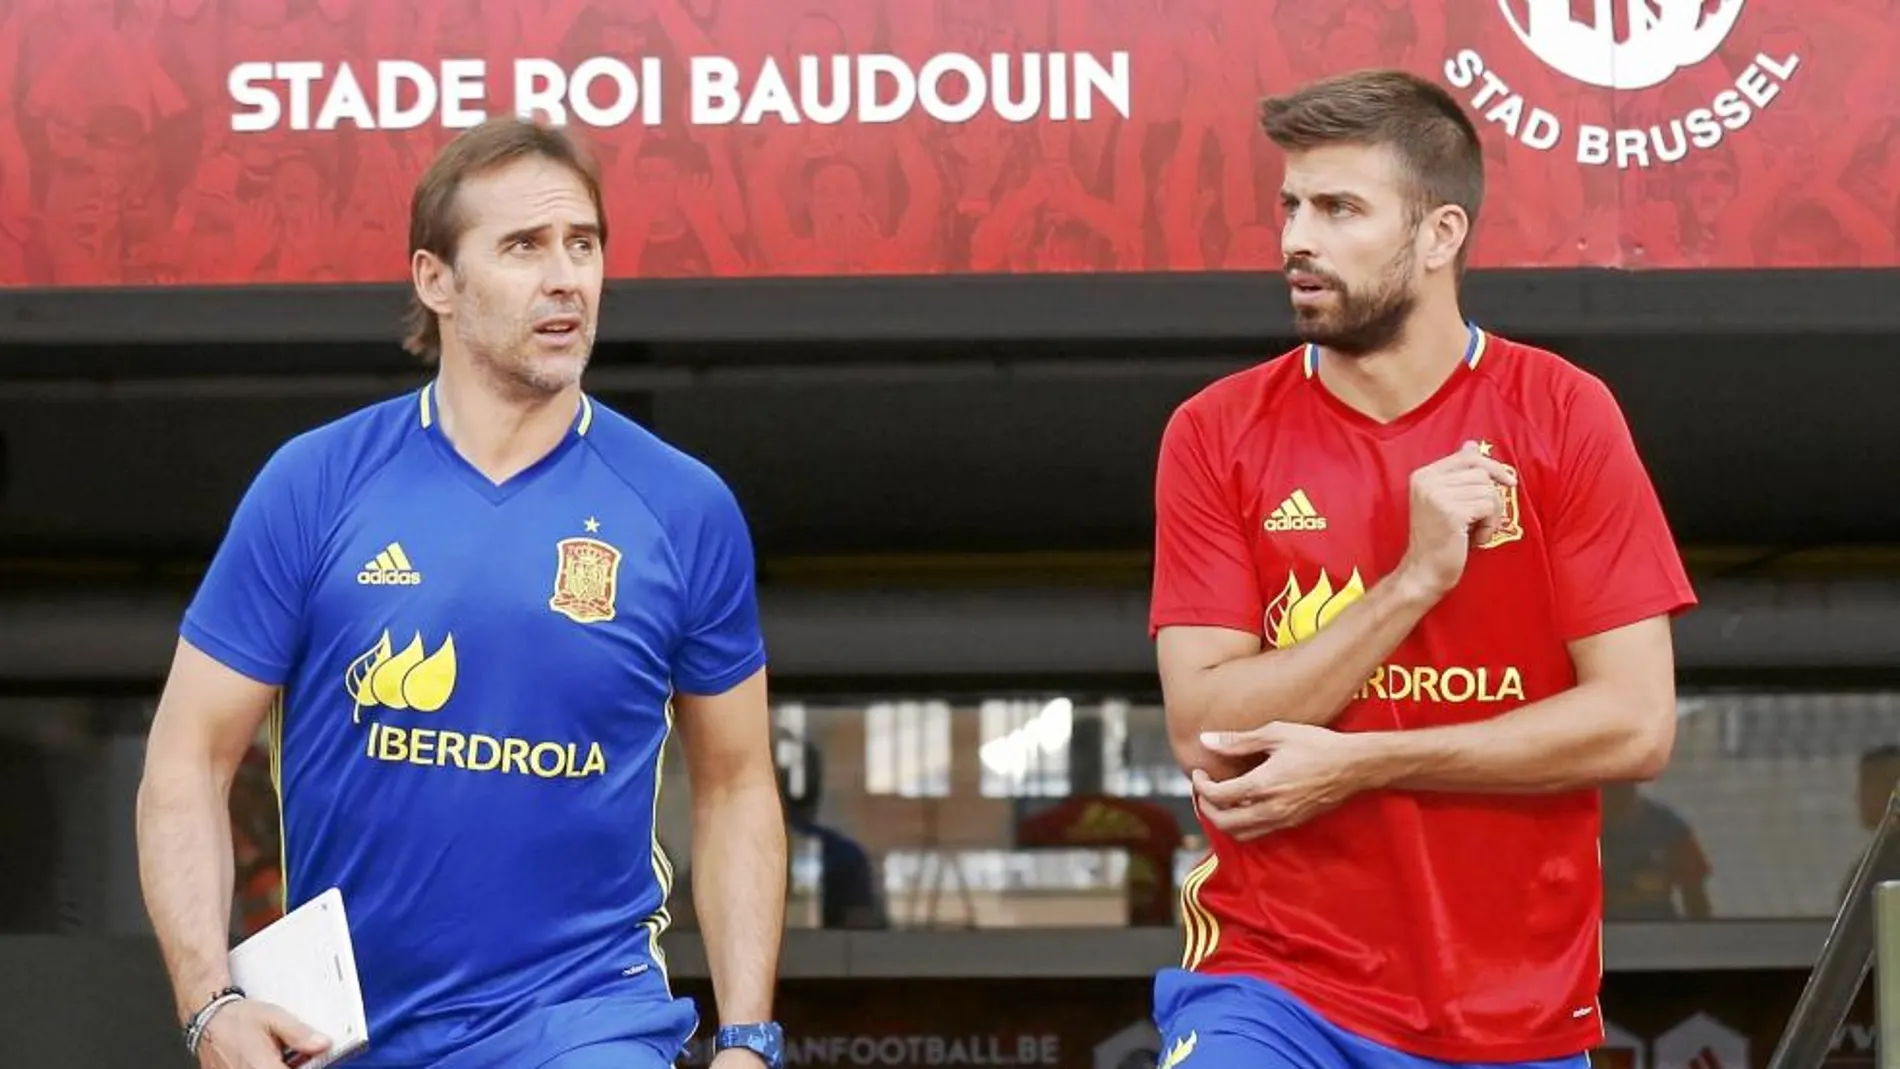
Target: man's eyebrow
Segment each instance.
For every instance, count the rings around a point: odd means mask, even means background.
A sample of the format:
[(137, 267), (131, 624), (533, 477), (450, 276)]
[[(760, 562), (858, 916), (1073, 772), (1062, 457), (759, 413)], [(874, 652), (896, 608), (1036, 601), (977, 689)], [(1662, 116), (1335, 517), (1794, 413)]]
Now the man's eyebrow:
[[(511, 244), (519, 240), (540, 238), (553, 228), (553, 224), (540, 224), (517, 229), (504, 234), (498, 240), (498, 244), (504, 245)], [(598, 222), (590, 221), (573, 224), (569, 229), (579, 235), (598, 239), (603, 229)]]

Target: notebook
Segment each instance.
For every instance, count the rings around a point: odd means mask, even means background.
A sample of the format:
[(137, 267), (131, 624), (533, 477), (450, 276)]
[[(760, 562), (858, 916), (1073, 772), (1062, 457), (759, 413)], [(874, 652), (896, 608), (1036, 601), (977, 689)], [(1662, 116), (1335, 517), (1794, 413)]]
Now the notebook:
[(341, 890), (331, 887), (233, 948), (228, 959), (233, 982), (251, 998), (278, 1006), (330, 1040), (330, 1049), (320, 1056), (295, 1064), (300, 1069), (318, 1069), (337, 1064), (366, 1049), (370, 1037)]

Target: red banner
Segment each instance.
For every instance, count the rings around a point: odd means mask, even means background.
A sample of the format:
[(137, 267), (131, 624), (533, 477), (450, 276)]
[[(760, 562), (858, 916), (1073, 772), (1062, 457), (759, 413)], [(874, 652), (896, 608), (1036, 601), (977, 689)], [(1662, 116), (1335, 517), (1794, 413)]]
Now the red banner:
[(1279, 165), (1252, 117), (1257, 98), (1331, 72), (1376, 65), (1406, 66), (1451, 88), (1482, 122), (1491, 184), (1472, 260), (1476, 266), (1793, 267), (1900, 265), (1900, 21), (1878, 0), (799, 0), (0, 0), (0, 282), (13, 285), (249, 284), (390, 281), (406, 278), (407, 191), (440, 144), (487, 113), (533, 111), (582, 130), (601, 154), (613, 228), (608, 271), (615, 277), (1198, 271), (1277, 268)]

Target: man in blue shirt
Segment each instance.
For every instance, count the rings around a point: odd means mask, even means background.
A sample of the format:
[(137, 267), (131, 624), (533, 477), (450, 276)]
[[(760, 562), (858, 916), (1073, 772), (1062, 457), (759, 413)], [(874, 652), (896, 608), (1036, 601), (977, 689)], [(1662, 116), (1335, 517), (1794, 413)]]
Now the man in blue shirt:
[(655, 835), (662, 749), (677, 723), (692, 787), (698, 902), (718, 999), (720, 1069), (777, 1068), (780, 1037), (770, 1015), (784, 909), (785, 836), (776, 783), (749, 531), (733, 495), (715, 473), (582, 392), (602, 288), (606, 222), (592, 165), (561, 132), (501, 118), (459, 135), (423, 176), (413, 197), (411, 350), (438, 364), (433, 382), (290, 440), (268, 461), (245, 496), (189, 610), (151, 733), (138, 811), (142, 882), (191, 1050), (210, 1068), (276, 1067), (328, 1044), (286, 1013), (230, 990), (226, 935), (233, 886), (226, 794), (241, 758), (267, 716), (281, 807), (287, 907), (337, 886), (344, 896), (371, 1025), (366, 1068), (669, 1067), (698, 1024), (694, 1005), (671, 995), (660, 945), (673, 870)]

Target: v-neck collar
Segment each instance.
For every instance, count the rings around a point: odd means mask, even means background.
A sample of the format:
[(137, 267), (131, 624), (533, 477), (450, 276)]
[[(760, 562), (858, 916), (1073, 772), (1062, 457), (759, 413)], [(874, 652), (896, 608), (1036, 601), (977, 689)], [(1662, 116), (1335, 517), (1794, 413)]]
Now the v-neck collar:
[(586, 437), (592, 425), (594, 412), (592, 401), (585, 393), (581, 393), (579, 409), (567, 432), (555, 446), (532, 464), (500, 483), (493, 482), (462, 455), (442, 431), (436, 389), (437, 383), (432, 381), (421, 388), (417, 395), (419, 426), (445, 463), (456, 476), (493, 504), (502, 504), (548, 470), (582, 439)]
[(1439, 407), (1471, 379), (1491, 347), (1491, 336), (1473, 321), (1467, 321), (1468, 335), (1467, 349), (1458, 367), (1427, 399), (1390, 421), (1382, 421), (1346, 403), (1324, 384), (1319, 375), (1320, 347), (1312, 342), (1306, 345), (1302, 354), (1303, 375), (1331, 410), (1347, 422), (1378, 437), (1391, 438), (1404, 433)]

